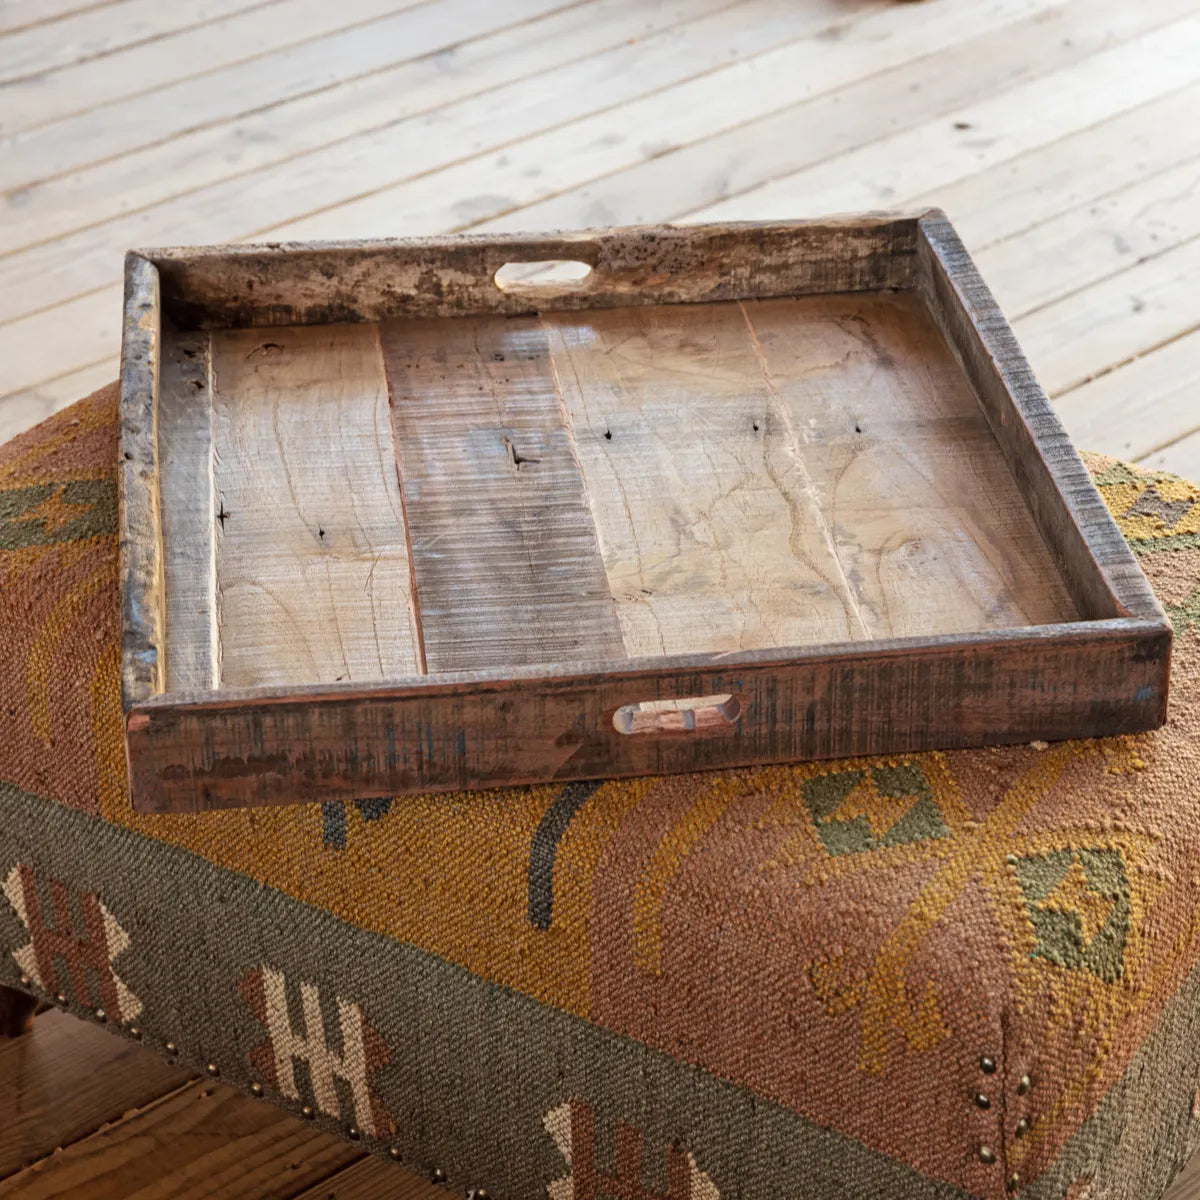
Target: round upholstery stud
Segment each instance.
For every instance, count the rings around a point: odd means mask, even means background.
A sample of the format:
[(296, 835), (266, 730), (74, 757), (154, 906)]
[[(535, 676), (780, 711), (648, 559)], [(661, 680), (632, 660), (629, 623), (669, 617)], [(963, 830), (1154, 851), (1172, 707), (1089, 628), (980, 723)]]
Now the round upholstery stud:
[(102, 1008), (97, 1008), (94, 1012), (95, 1019), (102, 1023), (107, 1023), (107, 1012)]
[(131, 1037), (135, 1040), (141, 1040), (142, 1036), (142, 1031), (140, 1027), (136, 1025), (129, 1026), (127, 1031), (130, 1037)]
[(217, 1064), (213, 1063), (209, 1063), (206, 1067), (207, 1074), (211, 1077), (215, 1077), (219, 1076), (220, 1070)]
[(347, 1130), (348, 1137), (352, 1140), (359, 1140), (361, 1133), (357, 1126), (350, 1126)]
[(974, 1097), (974, 1102), (977, 1107), (981, 1109), (986, 1110), (990, 1108), (991, 1102), (988, 1096), (982, 1093), (977, 1093)]
[(262, 1097), (264, 1090), (262, 1084), (256, 1081), (251, 1084), (249, 1089), (252, 1096), (258, 1098)]
[(56, 995), (55, 999), (57, 1004), (64, 1007), (67, 1005), (68, 1001), (66, 995), (60, 992)]
[(22, 973), (19, 977), (19, 982), (22, 987), (29, 987), (32, 982), (31, 978), (26, 974)]
[(994, 1151), (989, 1147), (985, 1145), (979, 1147), (978, 1152), (979, 1161), (987, 1165), (992, 1165), (997, 1161), (997, 1157)]
[(434, 1168), (431, 1173), (431, 1179), (434, 1184), (444, 1184), (447, 1178), (444, 1170), (440, 1168)]
[(1028, 1118), (1022, 1117), (1017, 1123), (1015, 1130), (1015, 1136), (1019, 1138), (1025, 1136), (1029, 1131), (1031, 1127), (1031, 1123)]
[(1032, 1089), (1032, 1078), (1027, 1074), (1021, 1076), (1016, 1089), (1018, 1095), (1025, 1095)]
[(400, 1162), (402, 1157), (400, 1149), (398, 1146), (392, 1146), (389, 1150), (389, 1155), (393, 1161)]
[(983, 1056), (980, 1061), (980, 1068), (983, 1073), (990, 1075), (995, 1073), (997, 1069), (997, 1065), (995, 1060), (988, 1056)]
[(1008, 1190), (1014, 1192), (1021, 1186), (1021, 1178), (1018, 1173), (1014, 1173), (1009, 1178), (1006, 1185)]
[(315, 1112), (312, 1106), (306, 1104), (301, 1107), (301, 1116), (308, 1120), (314, 1119)]
[(166, 1053), (173, 1056), (178, 1054), (178, 1046), (173, 1042), (168, 1041), (164, 1047)]

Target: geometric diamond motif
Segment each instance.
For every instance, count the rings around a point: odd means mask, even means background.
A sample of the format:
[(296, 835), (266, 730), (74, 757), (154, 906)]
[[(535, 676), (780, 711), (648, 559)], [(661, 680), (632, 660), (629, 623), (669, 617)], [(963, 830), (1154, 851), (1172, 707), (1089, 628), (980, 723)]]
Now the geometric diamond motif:
[(1168, 500), (1162, 497), (1154, 485), (1151, 485), (1128, 511), (1127, 515), (1147, 517), (1161, 521), (1166, 531), (1172, 530), (1185, 514), (1191, 510), (1193, 502), (1189, 499)]
[(949, 831), (924, 774), (915, 762), (896, 766), (880, 766), (870, 769), (835, 772), (809, 779), (804, 783), (804, 797), (824, 847), (834, 857), (949, 836)]
[(30, 940), (11, 954), (16, 963), (35, 984), (51, 994), (69, 994), (78, 1006), (100, 1008), (118, 1021), (131, 1021), (142, 1012), (142, 1003), (116, 971), (114, 963), (131, 945), (130, 936), (95, 892), (73, 891), (58, 879), (45, 880), (51, 904), (47, 906), (37, 877), (31, 868), (19, 862), (0, 883), (0, 890), (28, 932)]
[(1074, 970), (1085, 969), (1107, 982), (1116, 982), (1123, 973), (1123, 955), (1130, 922), (1130, 895), (1125, 863), (1119, 851), (1110, 849), (1063, 850), (1020, 860), (1015, 867), (1036, 941), (1033, 956), (1045, 958), (1059, 966)]
[[(360, 1004), (340, 996), (328, 996), (314, 983), (300, 980), (298, 988), (302, 1021), (294, 1024), (287, 996), (292, 987), (283, 972), (263, 964), (238, 982), (239, 991), (250, 1009), (265, 1028), (266, 1038), (249, 1053), (250, 1063), (272, 1088), (295, 1103), (304, 1098), (296, 1066), (306, 1067), (307, 1090), (317, 1111), (336, 1119), (345, 1119), (380, 1138), (396, 1128), (372, 1086), (372, 1077), (392, 1060), (387, 1043), (367, 1019)], [(336, 1084), (344, 1084), (350, 1113), (343, 1112), (343, 1099)], [(338, 1032), (337, 1042), (331, 1042), (326, 1029), (331, 1023)]]

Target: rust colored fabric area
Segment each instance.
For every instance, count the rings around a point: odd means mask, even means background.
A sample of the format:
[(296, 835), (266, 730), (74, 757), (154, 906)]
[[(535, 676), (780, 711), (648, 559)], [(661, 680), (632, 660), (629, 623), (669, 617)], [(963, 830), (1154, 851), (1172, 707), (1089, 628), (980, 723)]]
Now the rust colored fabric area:
[[(1101, 458), (1090, 462), (1099, 486), (1176, 625), (1170, 721), (1160, 732), (1115, 740), (769, 768), (693, 776), (175, 817), (138, 816), (128, 806), (121, 730), (116, 512), (116, 390), (109, 387), (0, 450), (0, 782), (190, 854), (359, 928), (453, 964), (476, 978), (687, 1064), (956, 1190), (999, 1198), (1010, 1181), (1079, 1191), (1087, 1173), (1057, 1183), (1056, 1165), (1094, 1119), (1200, 958), (1200, 488)], [(582, 1096), (549, 1115), (541, 1136), (576, 1156), (581, 1180), (635, 1176), (634, 1133), (622, 1125), (616, 1163), (588, 1158), (594, 1106), (613, 1097)], [(668, 1195), (720, 1197), (723, 1180), (700, 1146), (669, 1150)], [(235, 987), (252, 977), (262, 1020), (272, 972), (249, 962)], [(385, 1109), (376, 1104), (366, 1129), (384, 1125)]]

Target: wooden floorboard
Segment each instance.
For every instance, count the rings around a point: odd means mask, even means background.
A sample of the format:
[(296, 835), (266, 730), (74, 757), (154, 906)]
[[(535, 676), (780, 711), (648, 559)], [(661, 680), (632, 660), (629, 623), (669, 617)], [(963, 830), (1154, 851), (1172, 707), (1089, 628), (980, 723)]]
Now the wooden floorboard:
[[(42, 23), (0, 36), (0, 85), (19, 80), (45, 76), (48, 72), (110, 55), (126, 47), (145, 44), (250, 8), (246, 0), (180, 0), (168, 5), (158, 0), (126, 0), (115, 13), (101, 9), (85, 10), (51, 23)], [(27, 12), (38, 13), (46, 7), (40, 0), (26, 1)], [(278, 0), (253, 0), (256, 8)]]
[(0, 1197), (27, 1200), (86, 1196), (90, 1200), (193, 1200), (223, 1197), (233, 1200), (289, 1200), (293, 1197), (337, 1197), (341, 1200), (433, 1200), (447, 1193), (386, 1159), (366, 1157), (359, 1147), (313, 1129), (308, 1123), (220, 1083), (194, 1080), (186, 1070), (167, 1064), (151, 1051), (96, 1025), (51, 1008), (37, 1018), (30, 1035), (0, 1042)]
[(187, 1083), (189, 1072), (170, 1066), (145, 1049), (102, 1028), (52, 1008), (35, 1019), (33, 1032), (21, 1038), (0, 1042), (0, 1178), (53, 1153), (56, 1148), (89, 1135), (107, 1123), (117, 1120), (129, 1109), (145, 1105)]
[[(225, 2), (232, 13), (219, 19), (144, 40), (110, 53), (78, 61), (60, 69), (26, 76), (0, 87), (0, 103), (17, 116), (5, 123), (7, 133), (39, 129), (80, 113), (85, 121), (93, 120), (96, 107), (126, 99), (153, 96), (159, 88), (177, 81), (181, 75), (202, 80), (221, 68), (238, 67), (245, 73), (253, 72), (263, 56), (276, 55), (332, 34), (367, 25), (428, 0), (340, 0), (336, 5), (324, 0), (274, 0), (270, 4), (235, 5)], [(142, 111), (154, 110), (156, 104), (142, 99)]]
[[(132, 244), (577, 226), (677, 219), (796, 217), (848, 209), (941, 205), (949, 211), (1011, 317), (1077, 444), (1200, 478), (1200, 20), (1193, 0), (997, 0), (975, 6), (950, 0), (540, 0), (111, 0), (0, 0), (0, 441), (116, 377), (122, 252)], [(0, 1048), (0, 1196), (201, 1196), (429, 1200), (445, 1192), (221, 1085), (192, 1085), (141, 1048), (58, 1012), (44, 1013), (26, 1040)], [(1200, 1200), (1200, 1162), (1178, 1180), (1169, 1200)]]
[[(1006, 170), (1075, 138), (1087, 143), (1102, 167), (1074, 208), (1040, 220), (1036, 203), (1054, 204), (1049, 193), (987, 208), (1008, 221), (978, 226), (1003, 301), (1079, 312), (1112, 303), (1110, 277), (1139, 252), (1098, 254), (1091, 203), (1124, 187), (1110, 222), (1114, 226), (1187, 173), (1178, 148), (1157, 150), (1162, 170), (1131, 181), (1111, 146), (1136, 135), (1164, 147), (1162, 113), (1200, 78), (1195, 45), (1200, 26), (1188, 0), (1052, 5), (1049, 0), (1003, 0), (981, 12), (931, 0), (916, 24), (906, 6), (877, 3), (780, 5), (761, 0), (690, 5), (577, 3), (550, 10), (548, 0), (524, 0), (511, 25), (482, 29), (437, 66), (453, 83), (434, 86), (427, 58), (380, 69), (376, 58), (343, 68), (354, 79), (293, 99), (283, 51), (255, 59), (256, 71), (212, 74), (215, 123), (193, 132), (195, 155), (175, 149), (170, 127), (146, 135), (124, 118), (93, 122), (76, 117), (70, 143), (103, 161), (45, 185), (47, 236), (39, 235), (40, 188), (13, 193), (0, 240), (14, 251), (0, 259), (1, 430), (23, 428), (69, 397), (67, 380), (94, 381), (115, 370), (119, 255), (128, 244), (229, 238), (431, 232), (447, 228), (588, 223), (666, 216), (762, 216), (786, 196), (786, 214), (937, 198), (939, 184), (953, 193), (986, 176), (1003, 187)], [(436, 60), (473, 0), (431, 0), (394, 16), (425, 36)], [(1079, 253), (1056, 256), (1063, 269), (1040, 270), (1031, 295), (1018, 294), (1031, 244), (1063, 233), (1077, 240)], [(1051, 389), (1067, 389), (1120, 363), (1090, 361), (1084, 345), (1081, 364), (1056, 350), (1041, 363)], [(1127, 358), (1149, 355), (1172, 334), (1143, 317), (1121, 335)], [(403, 68), (405, 111), (386, 123), (387, 90), (367, 87)], [(272, 121), (279, 122), (283, 147), (220, 166), (220, 145), (274, 146)], [(98, 211), (128, 203), (137, 211), (69, 230), (89, 219), (88, 189), (99, 192)], [(1173, 231), (1163, 237), (1185, 237), (1194, 209), (1176, 199)], [(0, 166), (0, 185), (19, 173), (24, 144)], [(1187, 274), (1163, 283), (1161, 303), (1189, 287)], [(540, 32), (523, 60), (510, 64), (524, 32)], [(814, 139), (824, 160), (791, 169)], [(619, 187), (598, 210), (592, 194), (622, 175)], [(882, 128), (872, 115), (891, 111), (890, 97), (902, 97), (899, 113)], [(333, 32), (304, 45), (333, 50), (344, 35)], [(155, 145), (122, 154), (123, 140), (148, 137)], [(1020, 231), (1008, 247), (989, 245), (1011, 229)], [(1035, 331), (1053, 325), (1053, 313), (1031, 323)], [(1095, 133), (1107, 123), (1115, 125), (1108, 144)], [(858, 121), (825, 121), (840, 109)], [(220, 116), (249, 104), (247, 118)], [(55, 139), (39, 143), (53, 161)], [(278, 84), (281, 102), (263, 108)], [(588, 51), (591, 16), (599, 33)], [(199, 76), (167, 88), (199, 86)]]
[(447, 1190), (412, 1174), (400, 1170), (392, 1164), (377, 1157), (371, 1157), (359, 1161), (334, 1174), (297, 1196), (295, 1200), (447, 1200)]
[(193, 1083), (158, 1100), (0, 1182), (1, 1200), (64, 1200), (71, 1197), (104, 1200), (288, 1200), (363, 1156), (352, 1144), (313, 1129), (269, 1103), (250, 1098), (223, 1084)]

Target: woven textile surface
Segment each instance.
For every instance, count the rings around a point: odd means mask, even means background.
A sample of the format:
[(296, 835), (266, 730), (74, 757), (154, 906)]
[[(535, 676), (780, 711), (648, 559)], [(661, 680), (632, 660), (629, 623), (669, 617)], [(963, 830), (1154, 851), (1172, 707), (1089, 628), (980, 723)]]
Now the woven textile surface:
[(1161, 732), (1122, 739), (419, 798), (163, 817), (133, 814), (127, 798), (119, 697), (115, 388), (107, 388), (0, 450), (0, 983), (65, 997), (76, 1012), (102, 1007), (115, 1029), (137, 1022), (146, 1044), (220, 1066), (222, 1077), (297, 1110), (307, 1104), (327, 1129), (360, 1132), (364, 1145), (506, 1200), (732, 1200), (737, 1197), (1154, 1197), (1164, 1190), (1196, 1140), (1200, 1043), (1200, 488), (1100, 459), (1090, 461), (1101, 489), (1176, 624), (1171, 720)]

